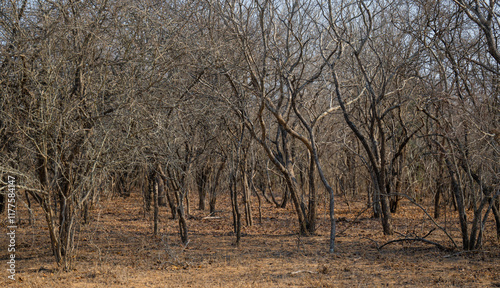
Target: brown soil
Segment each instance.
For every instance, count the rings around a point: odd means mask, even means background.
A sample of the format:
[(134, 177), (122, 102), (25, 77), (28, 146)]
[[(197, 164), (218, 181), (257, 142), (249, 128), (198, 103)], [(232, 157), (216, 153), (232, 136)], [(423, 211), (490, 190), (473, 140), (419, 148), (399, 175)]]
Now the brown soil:
[[(409, 235), (423, 236), (433, 229), (433, 224), (418, 208), (404, 201), (401, 209), (394, 217), (396, 235), (383, 236), (379, 220), (369, 218), (370, 212), (364, 211), (364, 204), (351, 202), (349, 207), (344, 199), (337, 199), (336, 218), (338, 216), (336, 253), (328, 254), (328, 220), (325, 206), (321, 206), (318, 233), (310, 237), (299, 237), (296, 232), (296, 219), (291, 205), (286, 209), (278, 209), (267, 203), (262, 206), (262, 223), (259, 222), (257, 205), (253, 207), (255, 225), (243, 228), (242, 244), (236, 248), (232, 227), (231, 211), (225, 208), (214, 215), (221, 218), (202, 219), (209, 213), (195, 209), (194, 200), (191, 205), (191, 217), (188, 222), (190, 241), (187, 246), (179, 244), (177, 220), (171, 220), (166, 207), (161, 207), (161, 230), (158, 237), (153, 237), (151, 215), (144, 215), (141, 196), (133, 195), (126, 199), (118, 197), (104, 201), (92, 211), (93, 220), (90, 225), (81, 226), (76, 240), (77, 248), (72, 271), (63, 272), (55, 265), (43, 216), (40, 210), (35, 210), (35, 224), (29, 225), (26, 207), (19, 207), (20, 224), (17, 232), (16, 281), (7, 279), (7, 271), (3, 269), (0, 286), (17, 287), (276, 287), (455, 287), (500, 287), (500, 248), (496, 238), (492, 220), (487, 224), (483, 250), (470, 252), (442, 251), (430, 244), (419, 242), (397, 242), (378, 249), (383, 243)], [(453, 210), (437, 222), (447, 228), (460, 246), (460, 238)], [(453, 244), (439, 229), (426, 238), (451, 248)], [(4, 268), (8, 259), (6, 234), (2, 232), (0, 257)], [(219, 208), (230, 207), (225, 203), (218, 203)], [(1, 227), (6, 227), (6, 221), (2, 221)]]

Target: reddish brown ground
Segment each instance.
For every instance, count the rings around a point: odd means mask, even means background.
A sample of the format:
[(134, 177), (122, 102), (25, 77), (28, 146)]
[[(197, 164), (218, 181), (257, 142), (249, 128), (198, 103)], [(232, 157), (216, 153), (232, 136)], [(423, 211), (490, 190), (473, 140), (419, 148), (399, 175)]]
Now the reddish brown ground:
[[(219, 212), (220, 219), (202, 220), (208, 212), (195, 210), (194, 200), (191, 209), (192, 219), (188, 221), (190, 241), (186, 249), (179, 242), (176, 221), (169, 219), (166, 207), (161, 207), (161, 231), (158, 237), (153, 238), (151, 216), (144, 217), (141, 197), (134, 195), (125, 199), (117, 197), (104, 201), (94, 210), (92, 224), (81, 227), (76, 240), (78, 251), (74, 259), (74, 269), (68, 272), (60, 271), (54, 264), (54, 259), (51, 254), (48, 235), (41, 211), (35, 211), (36, 222), (29, 226), (26, 208), (21, 208), (18, 212), (22, 222), (17, 231), (17, 273), (15, 282), (7, 279), (6, 269), (2, 269), (1, 287), (59, 287), (317, 287), (450, 287), (500, 287), (500, 246), (491, 232), (486, 235), (483, 250), (465, 253), (454, 251), (440, 251), (432, 245), (418, 242), (390, 244), (378, 252), (377, 247), (390, 240), (401, 238), (399, 234), (383, 236), (379, 221), (369, 218), (369, 211), (360, 214), (364, 207), (361, 203), (351, 203), (349, 208), (343, 199), (338, 199), (336, 215), (340, 220), (337, 227), (338, 234), (335, 254), (327, 253), (329, 224), (324, 206), (320, 207), (319, 229), (317, 235), (310, 237), (298, 237), (296, 233), (296, 219), (292, 208), (278, 209), (266, 203), (262, 208), (262, 223), (259, 223), (257, 207), (254, 207), (255, 224), (251, 227), (244, 227), (241, 247), (233, 246), (235, 238), (232, 234), (231, 211), (227, 208)], [(403, 202), (402, 209), (394, 216), (395, 230), (399, 233), (423, 236), (433, 228), (432, 223), (420, 210), (407, 202)], [(460, 246), (460, 237), (454, 221), (456, 214), (448, 210), (446, 218), (439, 219), (440, 224), (447, 227)], [(453, 246), (442, 231), (435, 230), (427, 239), (438, 242), (448, 247)], [(7, 260), (6, 235), (2, 232), (0, 257), (4, 268)], [(493, 231), (493, 222), (489, 221), (487, 231)], [(219, 203), (219, 208), (228, 207), (225, 203)], [(1, 225), (5, 232), (6, 220)]]

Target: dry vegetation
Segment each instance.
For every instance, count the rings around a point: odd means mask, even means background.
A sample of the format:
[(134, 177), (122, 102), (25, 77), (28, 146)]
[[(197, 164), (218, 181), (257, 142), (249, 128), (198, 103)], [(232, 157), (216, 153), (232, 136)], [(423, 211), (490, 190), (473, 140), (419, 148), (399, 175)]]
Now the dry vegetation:
[[(333, 254), (327, 253), (328, 237), (328, 219), (325, 214), (324, 205), (320, 205), (319, 227), (315, 236), (301, 237), (296, 232), (293, 209), (278, 209), (267, 204), (263, 206), (262, 222), (242, 229), (243, 235), (240, 247), (234, 245), (235, 238), (231, 222), (231, 212), (227, 209), (216, 212), (219, 219), (203, 219), (208, 213), (194, 209), (188, 222), (191, 235), (189, 244), (185, 246), (179, 242), (176, 221), (169, 219), (165, 209), (161, 210), (160, 234), (154, 238), (149, 214), (145, 219), (143, 209), (135, 203), (141, 200), (137, 193), (128, 198), (117, 197), (103, 201), (93, 214), (95, 219), (88, 225), (80, 227), (76, 242), (78, 249), (73, 270), (64, 272), (54, 263), (47, 232), (39, 211), (35, 211), (36, 222), (29, 226), (27, 210), (22, 209), (20, 216), (22, 225), (18, 232), (19, 253), (17, 281), (6, 283), (11, 287), (403, 287), (494, 287), (500, 285), (500, 249), (492, 232), (486, 236), (483, 250), (466, 252), (455, 251), (441, 251), (432, 245), (416, 242), (391, 244), (378, 251), (376, 247), (399, 236), (384, 236), (380, 228), (379, 220), (370, 218), (369, 212), (361, 213), (365, 207), (361, 203), (350, 202), (348, 207), (345, 201), (339, 203), (336, 214), (339, 218), (338, 227), (340, 233), (337, 239), (337, 251)], [(394, 215), (395, 231), (404, 234), (425, 236), (434, 226), (419, 209), (405, 201), (400, 213)], [(436, 230), (427, 239), (452, 247), (443, 234)], [(452, 235), (459, 237), (460, 233), (457, 229), (449, 229)], [(6, 250), (2, 249), (2, 262), (6, 259)], [(447, 226), (456, 226), (452, 219)], [(488, 221), (488, 226), (494, 225), (493, 221)]]
[(16, 256), (16, 268), (8, 284), (20, 287), (115, 286), (129, 287), (334, 286), (499, 286), (500, 188), (500, 2), (455, 0), (100, 0), (0, 0), (0, 212), (2, 228), (6, 228), (16, 199), (18, 226), (15, 255), (2, 244), (0, 253), (3, 261)]

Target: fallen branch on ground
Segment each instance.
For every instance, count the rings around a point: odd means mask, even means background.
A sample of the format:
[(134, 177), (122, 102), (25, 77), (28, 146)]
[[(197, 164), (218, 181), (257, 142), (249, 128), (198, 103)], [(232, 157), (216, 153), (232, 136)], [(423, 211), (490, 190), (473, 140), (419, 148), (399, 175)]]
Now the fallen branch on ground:
[(203, 217), (202, 220), (219, 219), (223, 218), (219, 216), (205, 216), (207, 217)]
[(435, 245), (438, 249), (445, 251), (450, 251), (450, 249), (440, 244), (423, 238), (418, 237), (416, 238), (408, 238), (398, 239), (392, 240), (384, 244), (377, 248), (379, 250), (388, 245), (393, 243), (409, 241), (416, 241), (423, 242), (429, 244)]
[(317, 274), (318, 274), (318, 272), (307, 270), (297, 270), (299, 271), (291, 272), (290, 271), (290, 275), (295, 275), (301, 273)]

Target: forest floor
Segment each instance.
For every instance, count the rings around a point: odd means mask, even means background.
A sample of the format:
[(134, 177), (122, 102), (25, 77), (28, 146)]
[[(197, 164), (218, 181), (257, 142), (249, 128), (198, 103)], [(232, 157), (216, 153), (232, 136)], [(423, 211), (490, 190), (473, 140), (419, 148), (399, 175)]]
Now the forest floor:
[[(297, 233), (297, 220), (291, 204), (284, 210), (267, 203), (262, 204), (262, 218), (260, 223), (257, 204), (253, 205), (254, 226), (243, 226), (243, 235), (240, 247), (234, 245), (235, 237), (232, 231), (232, 218), (228, 199), (219, 199), (216, 218), (203, 219), (209, 212), (194, 209), (197, 205), (193, 198), (188, 222), (190, 243), (186, 246), (180, 244), (177, 221), (170, 219), (170, 213), (166, 207), (160, 207), (161, 218), (159, 235), (153, 238), (151, 213), (145, 216), (140, 195), (134, 194), (127, 198), (115, 197), (103, 201), (93, 210), (90, 224), (81, 226), (75, 240), (77, 248), (73, 261), (73, 269), (67, 273), (56, 267), (51, 251), (48, 233), (41, 210), (35, 209), (35, 222), (30, 226), (26, 208), (20, 207), (18, 214), (20, 221), (16, 234), (16, 281), (7, 279), (6, 263), (8, 259), (6, 234), (2, 232), (0, 258), (3, 265), (0, 287), (245, 287), (487, 287), (500, 287), (500, 248), (495, 236), (492, 220), (487, 223), (484, 247), (481, 251), (463, 252), (458, 249), (443, 251), (430, 244), (419, 242), (397, 242), (378, 249), (383, 243), (408, 236), (424, 236), (435, 227), (421, 210), (407, 201), (402, 201), (399, 212), (394, 215), (395, 235), (383, 236), (380, 220), (370, 218), (370, 212), (364, 203), (348, 201), (343, 197), (337, 197), (336, 216), (338, 220), (337, 227), (336, 251), (332, 254), (328, 253), (329, 223), (325, 199), (321, 199), (317, 235), (300, 238)], [(460, 247), (461, 242), (455, 212), (449, 208), (438, 221), (452, 236)], [(425, 238), (451, 248), (453, 244), (441, 230), (437, 229)], [(6, 221), (1, 221), (2, 230), (6, 231)]]

